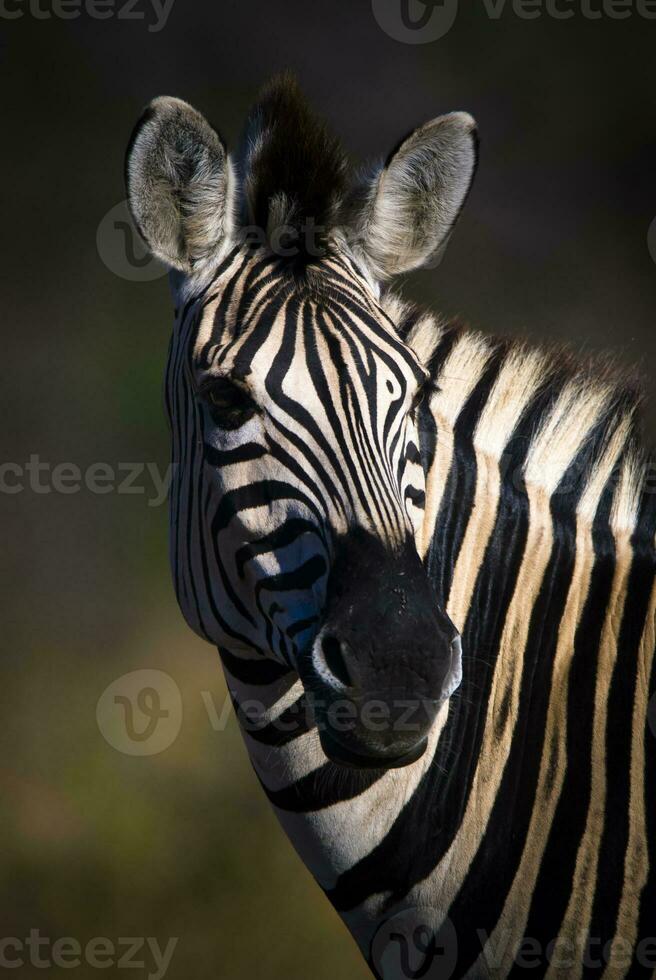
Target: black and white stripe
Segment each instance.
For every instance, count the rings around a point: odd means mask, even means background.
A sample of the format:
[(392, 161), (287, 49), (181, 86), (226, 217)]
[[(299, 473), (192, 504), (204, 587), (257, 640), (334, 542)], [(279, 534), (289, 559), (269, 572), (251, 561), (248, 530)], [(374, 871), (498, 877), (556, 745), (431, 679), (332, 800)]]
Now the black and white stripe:
[[(165, 389), (172, 434), (171, 557), (177, 597), (189, 625), (217, 647), (254, 769), (286, 832), (355, 937), (374, 974), (387, 980), (411, 977), (656, 977), (656, 505), (635, 425), (636, 397), (613, 372), (443, 324), (381, 292), (384, 279), (432, 261), (445, 242), (466, 196), (477, 160), (473, 120), (463, 113), (440, 117), (415, 132), (370, 176), (350, 182), (339, 146), (309, 114), (292, 83), (284, 79), (266, 93), (249, 122), (239, 181), (220, 138), (194, 109), (174, 99), (155, 100), (137, 127), (128, 156), (128, 186), (133, 213), (151, 249), (182, 274)], [(362, 707), (383, 696), (384, 707), (398, 707), (398, 692), (431, 709), (411, 742), (390, 726), (375, 736), (364, 723), (343, 743), (326, 732), (320, 698)], [(299, 246), (291, 259), (271, 246), (282, 224), (297, 244), (308, 217), (322, 226), (316, 254)], [(227, 383), (248, 406), (238, 424), (217, 418), (207, 393)], [(251, 220), (265, 236), (256, 245), (235, 234)]]
[[(293, 290), (284, 263), (238, 251), (227, 257), (211, 289), (182, 309), (174, 331), (166, 385), (166, 402), (172, 426), (174, 475), (171, 496), (171, 553), (177, 594), (185, 616), (199, 634), (222, 645), (245, 647), (245, 657), (274, 655), (281, 663), (292, 666), (305, 633), (316, 629), (334, 535), (347, 532), (354, 524), (371, 528), (390, 546), (405, 540), (422, 517), (423, 476), (411, 411), (411, 399), (426, 377), (415, 355), (399, 339), (390, 320), (380, 318), (352, 262), (333, 258), (322, 272), (321, 293)], [(218, 439), (196, 392), (207, 379), (230, 372), (257, 378), (267, 405), (266, 428), (256, 421)], [(270, 614), (271, 606), (280, 604), (282, 618)], [(294, 607), (294, 623), (289, 623), (289, 605)]]

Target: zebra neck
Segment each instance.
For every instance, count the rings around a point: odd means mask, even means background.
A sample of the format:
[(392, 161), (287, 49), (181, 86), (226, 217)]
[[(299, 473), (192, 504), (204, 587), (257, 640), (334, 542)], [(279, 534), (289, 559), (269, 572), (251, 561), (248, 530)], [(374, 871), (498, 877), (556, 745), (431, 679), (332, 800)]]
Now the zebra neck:
[(634, 445), (633, 407), (616, 383), (593, 378), (567, 364), (566, 370), (536, 351), (490, 341), (474, 334), (445, 335), (433, 362), (439, 390), (422, 425), (422, 451), (427, 472), (425, 516), (418, 543), (439, 598), (462, 635), (464, 682), (451, 700), (449, 716), (436, 752), (436, 766), (443, 775), (437, 798), (444, 825), (454, 833), (474, 795), (480, 814), (493, 804), (484, 782), (477, 784), (478, 762), (486, 758), (491, 771), (505, 759), (518, 725), (528, 724), (520, 706), (533, 703), (548, 712), (550, 690), (566, 705), (572, 677), (585, 690), (587, 718), (604, 716), (603, 701), (614, 684), (627, 709), (614, 723), (630, 726), (637, 667), (648, 678), (654, 644), (654, 607), (656, 496), (649, 491), (647, 462)]
[(294, 671), (281, 671), (277, 678), (258, 676), (261, 663), (254, 663), (251, 672), (231, 661), (229, 670), (224, 657), (223, 664), (227, 682), (253, 768), (284, 829), (304, 862), (326, 891), (334, 888), (342, 874), (368, 855), (390, 830), (402, 809), (431, 768), (441, 730), (446, 722), (448, 709), (446, 704), (431, 733), (428, 748), (421, 760), (403, 770), (358, 771), (345, 769), (330, 762), (323, 753), (316, 728), (304, 696), (302, 685)]
[(570, 558), (586, 549), (593, 554), (605, 532), (612, 550), (628, 549), (654, 555), (656, 495), (650, 492), (654, 468), (638, 445), (635, 422), (636, 396), (622, 386), (622, 378), (599, 376), (558, 356), (456, 329), (436, 334), (440, 338), (430, 360), (438, 391), (420, 422), (421, 453), (426, 473), (425, 517), (417, 536), (419, 551), (428, 563), (439, 595), (461, 627), (470, 607), (474, 580), (479, 574), (493, 576), (508, 564), (514, 542), (525, 547), (528, 529), (543, 528), (547, 538), (565, 538)]
[[(607, 383), (585, 383), (578, 374), (559, 374), (541, 355), (468, 335), (450, 334), (438, 345), (433, 364), (440, 391), (421, 420), (421, 448), (427, 474), (425, 520), (417, 539), (439, 597), (462, 634), (464, 682), (439, 714), (426, 756), (405, 770), (360, 774), (334, 766), (324, 757), (295, 673), (270, 665), (224, 662), (251, 760), (263, 787), (291, 841), (365, 951), (383, 920), (402, 908), (433, 908), (450, 915), (469, 967), (481, 949), (471, 908), (483, 908), (493, 932), (501, 922), (511, 952), (524, 936), (614, 935), (615, 922), (631, 923), (647, 878), (644, 840), (655, 840), (656, 787), (654, 738), (647, 734), (656, 682), (653, 663), (656, 640), (656, 496), (645, 492), (644, 464), (632, 446), (631, 411)], [(242, 707), (250, 699), (260, 705), (257, 724), (250, 724)], [(641, 905), (652, 916), (654, 885)], [(597, 869), (603, 869), (596, 901)]]

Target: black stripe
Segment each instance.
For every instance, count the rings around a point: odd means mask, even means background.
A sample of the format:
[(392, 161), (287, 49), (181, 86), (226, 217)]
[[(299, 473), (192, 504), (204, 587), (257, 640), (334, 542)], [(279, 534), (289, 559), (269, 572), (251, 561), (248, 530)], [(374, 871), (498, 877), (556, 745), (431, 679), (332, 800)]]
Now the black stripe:
[(277, 480), (262, 480), (256, 483), (246, 485), (227, 492), (221, 498), (212, 522), (212, 538), (216, 540), (220, 532), (225, 529), (233, 518), (245, 510), (262, 506), (269, 506), (276, 501), (282, 500), (287, 501), (295, 500), (305, 505), (312, 514), (320, 521), (320, 517), (313, 502), (290, 484)]
[[(585, 827), (590, 800), (592, 727), (594, 715), (595, 688), (599, 649), (605, 611), (612, 591), (615, 563), (613, 539), (608, 530), (608, 507), (601, 507), (593, 525), (592, 536), (594, 556), (590, 585), (575, 637), (568, 687), (567, 728), (566, 741), (567, 769), (532, 896), (525, 934), (540, 943), (542, 952), (540, 957), (541, 969), (548, 967), (547, 951), (550, 944), (557, 938), (570, 898), (578, 850)], [(557, 494), (553, 501), (558, 510), (558, 529), (567, 524), (567, 515), (571, 513), (570, 494)], [(577, 460), (562, 482), (569, 486), (580, 485), (581, 464)], [(515, 966), (510, 977), (524, 975), (519, 966)]]
[(289, 786), (279, 790), (269, 790), (260, 778), (260, 782), (271, 804), (277, 808), (288, 812), (299, 813), (317, 812), (339, 803), (354, 799), (373, 786), (385, 774), (383, 770), (362, 771), (348, 770), (328, 761), (322, 766)]
[(256, 585), (256, 594), (259, 606), (260, 593), (264, 591), (271, 592), (302, 591), (312, 588), (321, 577), (327, 574), (328, 568), (325, 558), (320, 555), (314, 555), (297, 568), (290, 571), (281, 572), (260, 580)]
[(239, 658), (223, 648), (218, 648), (222, 661), (229, 674), (236, 680), (242, 683), (257, 686), (265, 686), (279, 681), (292, 673), (291, 669), (287, 666), (265, 657), (251, 659)]
[(476, 424), (500, 370), (503, 351), (500, 347), (493, 354), (482, 376), (464, 406), (454, 427), (454, 448), (453, 459), (435, 525), (435, 531), (427, 564), (428, 572), (443, 603), (446, 604), (451, 589), (452, 577), (473, 508), (477, 482), (477, 464), (473, 444), (473, 436)]
[(405, 489), (405, 499), (411, 501), (416, 508), (424, 508), (426, 497), (425, 492), (410, 485)]
[(259, 555), (277, 551), (293, 543), (297, 542), (299, 538), (305, 534), (319, 535), (319, 531), (314, 523), (301, 518), (290, 518), (269, 533), (255, 541), (245, 544), (236, 551), (235, 562), (239, 577), (243, 578), (246, 563)]
[[(653, 661), (648, 691), (650, 710), (644, 731), (646, 840), (648, 855), (649, 877), (641, 896), (638, 925), (638, 951), (641, 942), (645, 944), (639, 961), (637, 955), (627, 976), (627, 980), (651, 980), (656, 964), (654, 952), (656, 945), (656, 656)], [(636, 593), (630, 595), (631, 604), (635, 599), (636, 629), (639, 622), (643, 627), (656, 575), (656, 556), (653, 545), (656, 535), (656, 499), (651, 488), (647, 488), (643, 494), (638, 525), (639, 530), (633, 538)], [(635, 635), (631, 633), (632, 639), (635, 643)]]
[(451, 324), (446, 330), (432, 354), (426, 366), (429, 372), (430, 376), (434, 379), (438, 376), (449, 355), (455, 346), (457, 341), (463, 336), (464, 328), (458, 324)]
[(274, 720), (265, 725), (255, 725), (249, 717), (245, 708), (233, 697), (232, 699), (234, 710), (242, 728), (252, 740), (261, 745), (278, 748), (286, 746), (311, 730), (308, 721), (308, 709), (304, 693)]
[(246, 443), (229, 450), (220, 450), (205, 441), (204, 446), (204, 455), (206, 462), (218, 468), (235, 464), (249, 462), (265, 457), (268, 454), (266, 448), (256, 443)]
[[(185, 528), (188, 566), (182, 570), (183, 582), (188, 581), (198, 622), (203, 633), (209, 640), (210, 632), (201, 611), (202, 606), (195, 583), (191, 557), (193, 553), (192, 542), (195, 508), (200, 509), (201, 489), (194, 493), (198, 476), (196, 468), (200, 463), (195, 432), (200, 424), (197, 405), (190, 393), (187, 374), (190, 351), (199, 323), (201, 310), (199, 306), (189, 324), (189, 328), (180, 338), (178, 354), (174, 370), (177, 380), (178, 393), (177, 406), (177, 429), (179, 460), (177, 507), (177, 519), (180, 519), (185, 471), (188, 478), (187, 496), (183, 503), (186, 511), (186, 521)], [(175, 530), (177, 550), (176, 573), (180, 566), (179, 549), (181, 543), (177, 540), (182, 530), (176, 521)]]

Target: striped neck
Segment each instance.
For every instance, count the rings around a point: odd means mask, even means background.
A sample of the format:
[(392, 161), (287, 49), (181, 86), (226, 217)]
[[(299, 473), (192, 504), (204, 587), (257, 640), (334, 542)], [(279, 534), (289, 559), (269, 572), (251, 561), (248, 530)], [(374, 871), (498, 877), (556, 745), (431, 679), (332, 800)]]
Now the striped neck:
[[(656, 739), (646, 737), (656, 635), (656, 506), (646, 483), (646, 462), (635, 447), (632, 402), (618, 384), (555, 357), (456, 330), (439, 331), (429, 359), (439, 390), (421, 419), (422, 453), (427, 474), (425, 521), (418, 541), (439, 597), (462, 634), (464, 681), (437, 718), (427, 756), (403, 771), (363, 773), (342, 770), (327, 761), (305, 712), (301, 685), (292, 674), (237, 680), (226, 662), (228, 681), (238, 704), (253, 696), (268, 701), (263, 726), (244, 735), (255, 769), (291, 840), (367, 954), (380, 924), (402, 908), (432, 908), (448, 916), (459, 937), (459, 975), (482, 975), (481, 929), (504, 959), (499, 976), (511, 969), (515, 942), (528, 935), (546, 944), (558, 936), (576, 942), (579, 934), (612, 938), (619, 922), (623, 938), (650, 935), (648, 917), (656, 899), (644, 842), (656, 847), (656, 781), (644, 775), (656, 771)], [(415, 322), (408, 331), (418, 348), (423, 343)]]

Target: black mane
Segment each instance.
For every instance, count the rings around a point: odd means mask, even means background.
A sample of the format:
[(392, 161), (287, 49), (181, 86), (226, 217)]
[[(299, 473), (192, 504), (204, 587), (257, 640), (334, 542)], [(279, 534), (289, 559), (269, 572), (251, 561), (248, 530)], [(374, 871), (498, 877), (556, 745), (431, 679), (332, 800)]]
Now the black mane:
[(242, 222), (263, 231), (269, 239), (284, 226), (286, 233), (285, 246), (292, 242), (306, 259), (316, 258), (321, 251), (327, 234), (337, 224), (347, 185), (348, 162), (340, 141), (331, 134), (324, 123), (314, 115), (292, 75), (286, 73), (269, 82), (251, 111), (247, 123), (240, 156), (245, 178)]

